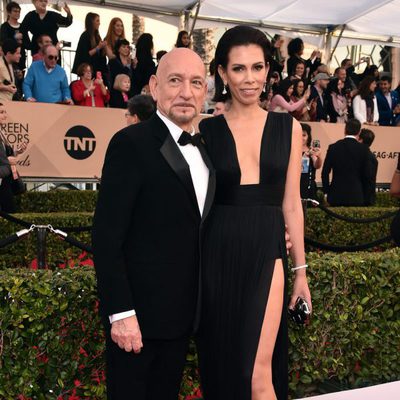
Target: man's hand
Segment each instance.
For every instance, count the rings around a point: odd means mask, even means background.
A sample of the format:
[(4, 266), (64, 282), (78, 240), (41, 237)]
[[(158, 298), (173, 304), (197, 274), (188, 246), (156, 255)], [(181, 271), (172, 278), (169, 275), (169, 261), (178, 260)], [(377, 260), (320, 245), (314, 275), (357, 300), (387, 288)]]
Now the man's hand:
[(74, 105), (74, 103), (72, 99), (65, 99), (64, 103), (67, 105)]
[(17, 88), (13, 85), (9, 85), (8, 84), (7, 89), (10, 93), (15, 94), (17, 92)]
[(289, 254), (290, 249), (292, 248), (292, 244), (290, 240), (290, 236), (288, 232), (288, 227), (285, 223), (285, 238), (287, 254)]
[(30, 102), (34, 102), (38, 101), (34, 98), (32, 97), (30, 98), (29, 98), (25, 101)]
[(119, 320), (112, 323), (111, 334), (112, 340), (122, 349), (128, 352), (134, 351), (136, 353), (140, 353), (141, 349), (143, 346), (141, 333), (138, 321), (136, 315), (130, 317)]

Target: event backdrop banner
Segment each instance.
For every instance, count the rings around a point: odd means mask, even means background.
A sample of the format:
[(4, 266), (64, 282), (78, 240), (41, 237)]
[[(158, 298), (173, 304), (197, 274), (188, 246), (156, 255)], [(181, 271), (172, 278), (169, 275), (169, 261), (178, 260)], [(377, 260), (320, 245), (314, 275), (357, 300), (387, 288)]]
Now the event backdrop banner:
[[(19, 171), (22, 177), (69, 179), (73, 178), (90, 179), (101, 176), (101, 171), (107, 146), (112, 136), (126, 125), (124, 109), (96, 108), (47, 104), (39, 103), (7, 102), (6, 107), (8, 114), (8, 120), (1, 127), (11, 145), (15, 146), (25, 141), (28, 145), (27, 151), (19, 157)], [(377, 183), (390, 183), (400, 150), (400, 128), (380, 127), (372, 127), (376, 137), (371, 149), (376, 155), (379, 162)], [(344, 125), (340, 124), (311, 123), (313, 139), (320, 139), (322, 154), (325, 155), (328, 145), (344, 137)], [(316, 179), (320, 182), (320, 172)]]

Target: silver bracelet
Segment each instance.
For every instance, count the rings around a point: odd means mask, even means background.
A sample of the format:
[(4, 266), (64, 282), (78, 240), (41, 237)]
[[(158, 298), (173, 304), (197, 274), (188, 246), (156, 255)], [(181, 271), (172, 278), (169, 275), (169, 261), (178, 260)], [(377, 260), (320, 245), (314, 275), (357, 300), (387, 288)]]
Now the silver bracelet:
[(291, 268), (291, 272), (292, 270), (293, 272), (300, 269), (308, 268), (308, 265), (307, 264), (303, 264), (305, 265), (301, 265), (296, 267)]

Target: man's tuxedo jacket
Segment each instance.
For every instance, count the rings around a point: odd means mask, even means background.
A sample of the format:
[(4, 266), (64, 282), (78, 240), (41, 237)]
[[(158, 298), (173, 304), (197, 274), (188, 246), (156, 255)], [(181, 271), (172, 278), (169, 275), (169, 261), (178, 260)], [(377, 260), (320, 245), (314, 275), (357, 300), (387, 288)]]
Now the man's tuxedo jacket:
[(93, 236), (94, 259), (102, 314), (106, 316), (135, 309), (143, 337), (147, 339), (175, 339), (191, 332), (195, 318), (199, 292), (199, 240), (202, 227), (211, 207), (215, 188), (215, 173), (202, 146), (200, 151), (210, 172), (208, 190), (202, 217), (200, 213), (188, 165), (165, 124), (156, 115), (148, 121), (122, 129), (112, 138), (106, 154), (99, 196), (94, 219)]

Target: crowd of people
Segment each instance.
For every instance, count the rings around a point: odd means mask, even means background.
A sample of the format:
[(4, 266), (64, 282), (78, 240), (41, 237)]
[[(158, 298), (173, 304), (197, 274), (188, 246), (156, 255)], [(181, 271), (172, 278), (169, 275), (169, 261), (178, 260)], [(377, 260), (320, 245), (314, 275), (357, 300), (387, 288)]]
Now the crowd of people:
[[(47, 10), (48, 0), (32, 0), (35, 10), (29, 12), (20, 24), (19, 19), (21, 7), (13, 1), (7, 4), (7, 21), (1, 25), (0, 40), (4, 56), (0, 61), (0, 99), (34, 101), (82, 105), (80, 106), (126, 108), (129, 98), (138, 94), (149, 94), (148, 81), (155, 72), (160, 58), (167, 53), (164, 49), (157, 53), (155, 63), (153, 38), (150, 33), (143, 33), (134, 45), (127, 40), (123, 21), (117, 17), (111, 19), (104, 39), (99, 34), (100, 16), (92, 11), (87, 14), (85, 20), (85, 31), (81, 34), (76, 51), (72, 71), (79, 78), (68, 85), (67, 75), (60, 62), (60, 50), (69, 43), (58, 40), (57, 33), (59, 28), (71, 26), (73, 17), (68, 5), (64, 5), (65, 16), (58, 12)], [(271, 43), (267, 41), (271, 55), (269, 60), (270, 68), (265, 90), (260, 99), (260, 105), (266, 110), (291, 113), (300, 122), (315, 121), (344, 123), (354, 117), (364, 124), (374, 125), (395, 126), (400, 124), (400, 86), (393, 90), (390, 76), (380, 74), (376, 65), (370, 65), (369, 57), (363, 57), (354, 66), (350, 59), (344, 59), (331, 77), (328, 67), (321, 62), (322, 53), (316, 49), (307, 60), (303, 58), (304, 44), (301, 38), (294, 38), (287, 45), (288, 60), (282, 56), (283, 37), (276, 34)], [(202, 112), (218, 114), (222, 110), (229, 108), (229, 104), (215, 104), (214, 93), (215, 64), (211, 61), (208, 80), (208, 94)], [(191, 47), (191, 39), (187, 31), (180, 31), (174, 47)], [(367, 63), (364, 72), (360, 74), (355, 73), (355, 67), (362, 63)], [(31, 52), (33, 63), (26, 70), (27, 50)]]
[[(50, 103), (77, 104), (82, 106), (126, 108), (130, 97), (143, 93), (149, 94), (148, 83), (151, 75), (155, 73), (153, 36), (149, 33), (143, 33), (133, 45), (126, 39), (123, 20), (116, 17), (110, 21), (106, 36), (102, 39), (99, 32), (100, 16), (92, 11), (87, 14), (85, 20), (85, 31), (81, 34), (76, 51), (72, 71), (79, 78), (69, 84), (66, 72), (61, 65), (60, 52), (64, 46), (71, 45), (67, 42), (58, 40), (57, 32), (60, 27), (67, 27), (72, 24), (73, 18), (68, 5), (64, 6), (65, 16), (58, 12), (47, 9), (48, 0), (32, 0), (35, 10), (28, 13), (20, 24), (19, 19), (21, 8), (17, 2), (7, 3), (7, 21), (1, 25), (0, 40), (3, 56), (0, 61), (0, 99), (34, 101)], [(192, 43), (187, 31), (180, 31), (177, 38), (175, 47), (188, 47)], [(32, 63), (27, 69), (26, 51), (31, 51)], [(157, 63), (166, 52), (160, 50), (157, 54)]]

